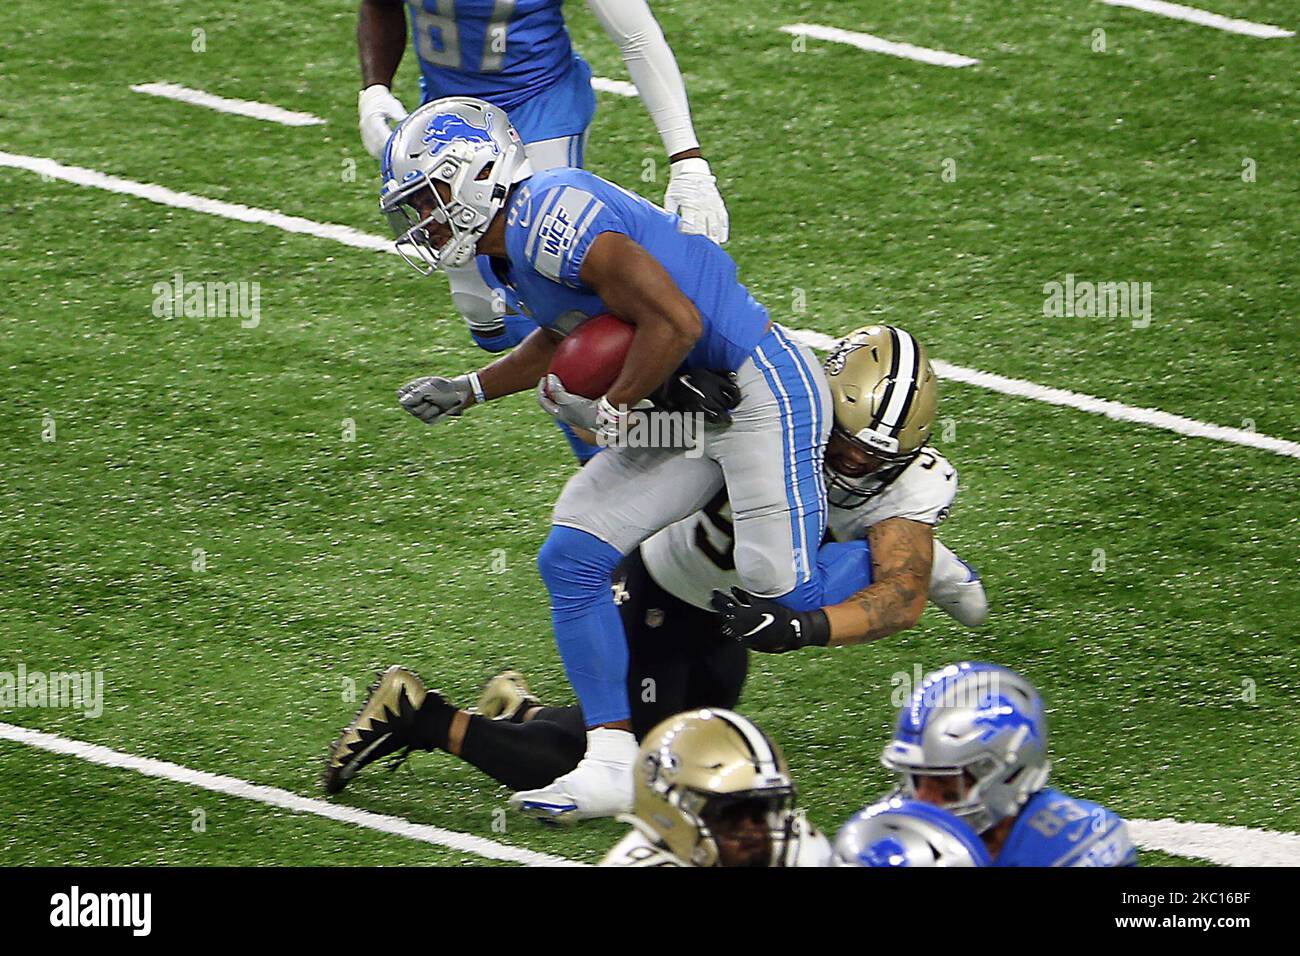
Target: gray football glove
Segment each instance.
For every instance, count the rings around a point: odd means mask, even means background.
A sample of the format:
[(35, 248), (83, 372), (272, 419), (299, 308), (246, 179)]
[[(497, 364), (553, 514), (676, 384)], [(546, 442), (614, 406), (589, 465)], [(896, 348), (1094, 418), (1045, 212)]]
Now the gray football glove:
[(542, 408), (553, 417), (575, 428), (595, 433), (598, 444), (604, 447), (616, 447), (621, 444), (634, 416), (642, 416), (653, 412), (654, 404), (645, 399), (632, 409), (618, 408), (610, 404), (606, 398), (590, 399), (568, 392), (556, 375), (548, 374), (538, 383), (537, 398)]
[(537, 391), (538, 402), (545, 411), (553, 417), (573, 427), (592, 432), (598, 431), (599, 405), (600, 400), (587, 398), (570, 393), (566, 390), (558, 377), (549, 373), (539, 381)]
[(468, 376), (463, 375), (453, 379), (436, 376), (428, 376), (413, 381), (398, 389), (398, 400), (406, 410), (427, 424), (432, 424), (449, 417), (460, 416), (469, 403), (473, 391)]

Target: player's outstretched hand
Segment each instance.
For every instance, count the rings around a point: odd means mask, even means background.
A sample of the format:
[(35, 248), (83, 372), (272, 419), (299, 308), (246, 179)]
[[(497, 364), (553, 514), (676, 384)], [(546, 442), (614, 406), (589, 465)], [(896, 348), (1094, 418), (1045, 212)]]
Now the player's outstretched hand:
[(392, 94), (389, 88), (381, 84), (375, 84), (361, 91), (358, 103), (359, 127), (364, 147), (376, 160), (380, 160), (392, 129), (405, 118), (407, 112), (403, 105)]
[(722, 245), (729, 238), (729, 215), (707, 161), (697, 157), (680, 160), (671, 164), (669, 183), (664, 196), (664, 208), (682, 219), (684, 232), (702, 234)]
[(463, 375), (453, 379), (435, 376), (427, 376), (408, 383), (398, 390), (398, 399), (403, 408), (427, 424), (432, 424), (449, 417), (459, 416), (470, 403), (472, 388), (468, 376)]
[(671, 375), (652, 396), (653, 404), (658, 408), (668, 411), (703, 415), (708, 424), (727, 424), (731, 422), (731, 411), (740, 404), (742, 392), (730, 373), (703, 369), (693, 369), (681, 374)]
[(732, 587), (730, 596), (719, 590), (713, 590), (711, 603), (722, 619), (721, 631), (724, 636), (738, 640), (751, 650), (768, 653), (781, 653), (809, 646), (825, 646), (830, 638), (829, 622), (824, 612), (819, 609), (809, 612), (795, 612), (773, 601), (755, 596), (738, 587)]

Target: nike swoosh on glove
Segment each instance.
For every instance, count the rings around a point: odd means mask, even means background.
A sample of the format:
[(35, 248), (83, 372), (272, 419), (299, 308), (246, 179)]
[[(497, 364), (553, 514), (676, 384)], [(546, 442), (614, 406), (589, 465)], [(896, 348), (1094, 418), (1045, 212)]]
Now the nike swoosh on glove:
[(729, 215), (707, 162), (701, 158), (688, 158), (671, 163), (669, 183), (664, 196), (664, 207), (668, 212), (677, 214), (683, 221), (683, 232), (704, 235), (720, 245), (729, 239)]
[(795, 612), (771, 600), (756, 597), (737, 587), (732, 587), (730, 596), (719, 590), (713, 590), (711, 605), (722, 618), (720, 630), (723, 635), (739, 641), (751, 650), (768, 653), (782, 653), (808, 646), (827, 646), (830, 635), (829, 620), (822, 609), (806, 612)]
[(702, 414), (708, 424), (729, 424), (732, 420), (730, 412), (738, 406), (743, 394), (730, 373), (704, 369), (693, 369), (683, 373), (671, 375), (652, 396), (655, 407), (663, 410), (681, 413)]

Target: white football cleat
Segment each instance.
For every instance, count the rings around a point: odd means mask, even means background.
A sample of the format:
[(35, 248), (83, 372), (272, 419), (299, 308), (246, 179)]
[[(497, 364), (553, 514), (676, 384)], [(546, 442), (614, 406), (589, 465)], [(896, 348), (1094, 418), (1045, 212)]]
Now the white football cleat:
[(986, 593), (979, 575), (976, 570), (936, 539), (933, 544), (933, 559), (929, 595), (929, 600), (960, 623), (968, 627), (978, 627), (986, 622), (988, 614), (988, 602)]
[(631, 811), (633, 802), (633, 770), (639, 746), (631, 732), (601, 727), (587, 732), (587, 752), (576, 768), (545, 787), (516, 793), (510, 799), (510, 805), (528, 816), (547, 824), (559, 824), (600, 817), (612, 817)]

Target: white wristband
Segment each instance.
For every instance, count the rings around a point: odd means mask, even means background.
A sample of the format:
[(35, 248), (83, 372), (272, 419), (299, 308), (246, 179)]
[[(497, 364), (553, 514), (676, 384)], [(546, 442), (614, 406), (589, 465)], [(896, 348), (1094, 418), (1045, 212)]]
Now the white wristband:
[(484, 404), (487, 400), (479, 378), (478, 372), (470, 372), (467, 377), (474, 396), (477, 403)]
[(706, 175), (711, 175), (711, 169), (708, 162), (701, 157), (690, 157), (685, 159), (679, 160), (670, 164), (670, 171), (673, 173), (696, 173)]
[(617, 422), (627, 417), (627, 410), (613, 405), (612, 405), (604, 395), (597, 402), (598, 414), (604, 422)]

